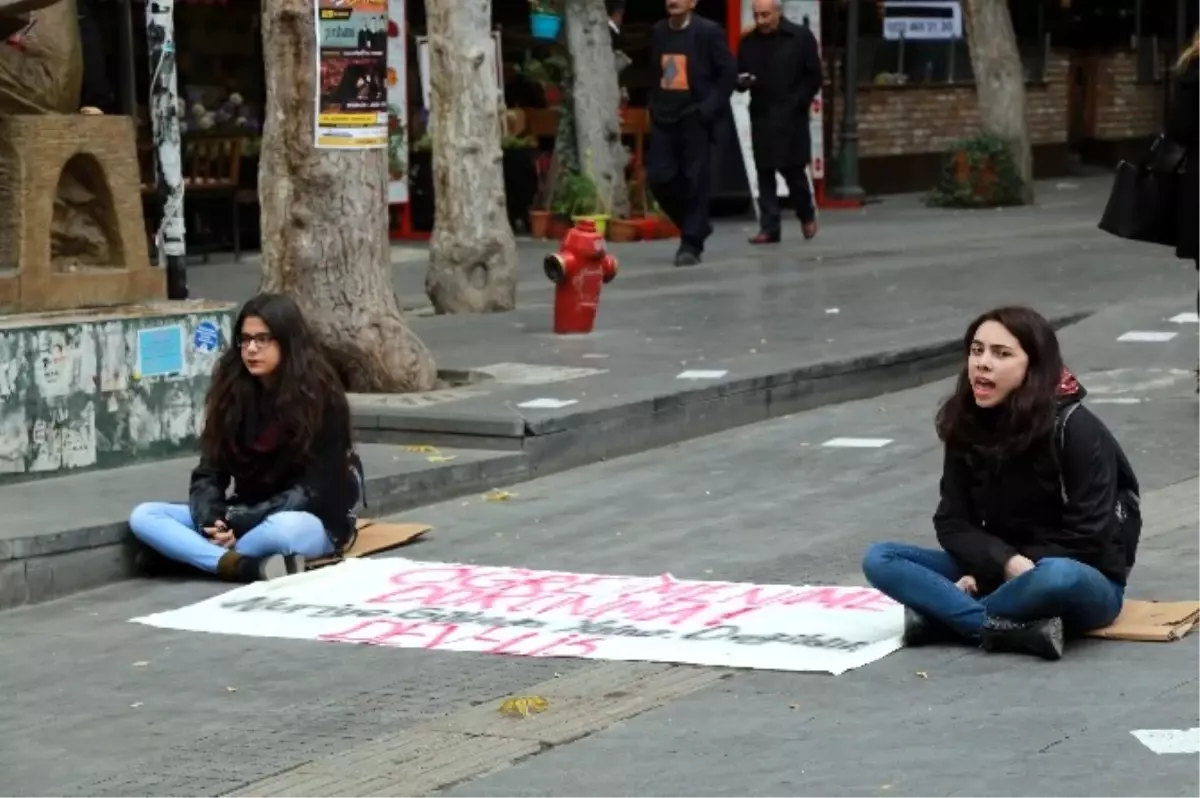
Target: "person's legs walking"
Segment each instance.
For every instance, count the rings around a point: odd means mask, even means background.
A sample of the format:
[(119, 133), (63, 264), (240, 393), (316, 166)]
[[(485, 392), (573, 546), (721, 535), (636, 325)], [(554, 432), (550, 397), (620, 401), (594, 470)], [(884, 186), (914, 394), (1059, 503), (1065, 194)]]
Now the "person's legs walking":
[(871, 585), (902, 605), (942, 625), (968, 640), (976, 640), (984, 620), (984, 610), (981, 603), (961, 590), (954, 583), (964, 575), (954, 559), (944, 551), (897, 543), (876, 543), (869, 548), (864, 557), (862, 566), (864, 574)]
[(680, 225), (681, 233), (680, 255), (691, 254), (693, 258), (684, 258), (685, 264), (677, 261), (677, 265), (690, 265), (698, 261), (704, 250), (706, 240), (712, 232), (709, 216), (709, 207), (711, 188), (711, 171), (712, 143), (709, 129), (693, 120), (681, 125), (681, 170), (686, 188), (686, 202), (683, 219)]
[(227, 553), (226, 549), (212, 542), (196, 528), (187, 505), (151, 502), (138, 505), (131, 514), (129, 521), (130, 528), (136, 538), (168, 559), (188, 565), (215, 575), (220, 558)]
[(686, 190), (681, 172), (679, 137), (680, 125), (656, 125), (652, 128), (645, 158), (647, 183), (657, 203), (667, 217), (678, 227), (682, 227), (686, 207), (684, 194)]
[(812, 239), (816, 234), (816, 208), (812, 188), (806, 164), (789, 168), (783, 173), (791, 195), (797, 215), (801, 222), (804, 235), (806, 239)]
[(781, 213), (777, 189), (777, 183), (776, 172), (774, 168), (768, 170), (758, 166), (757, 170), (759, 219), (760, 234), (751, 239), (751, 243), (774, 243), (779, 241), (781, 233)]

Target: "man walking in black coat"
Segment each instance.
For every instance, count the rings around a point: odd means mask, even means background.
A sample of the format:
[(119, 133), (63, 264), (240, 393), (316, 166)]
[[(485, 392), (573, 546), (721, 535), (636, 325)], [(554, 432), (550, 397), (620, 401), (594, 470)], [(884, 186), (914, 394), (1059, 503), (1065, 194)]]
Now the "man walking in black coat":
[(693, 13), (697, 0), (665, 0), (668, 19), (656, 23), (652, 35), (651, 93), (649, 107), (652, 125), (646, 161), (648, 183), (663, 212), (681, 229), (681, 244), (674, 263), (679, 267), (699, 264), (706, 240), (713, 230), (708, 218), (711, 183), (711, 149), (719, 123), (726, 112), (736, 81), (736, 63), (728, 47), (722, 27)]
[(806, 168), (811, 159), (809, 108), (822, 86), (822, 67), (816, 38), (809, 29), (782, 17), (781, 0), (753, 0), (755, 27), (742, 40), (738, 55), (738, 91), (750, 91), (751, 138), (759, 192), (760, 232), (749, 241), (753, 244), (777, 243), (781, 236), (781, 213), (777, 193), (776, 172), (782, 173), (795, 204), (805, 238), (810, 239), (817, 234), (816, 211)]

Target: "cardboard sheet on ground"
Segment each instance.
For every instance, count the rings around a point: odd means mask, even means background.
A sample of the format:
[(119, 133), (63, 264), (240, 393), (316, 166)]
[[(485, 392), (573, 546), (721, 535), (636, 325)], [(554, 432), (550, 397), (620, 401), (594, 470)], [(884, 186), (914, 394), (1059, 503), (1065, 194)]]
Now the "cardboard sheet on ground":
[(1188, 634), (1200, 620), (1200, 602), (1195, 601), (1173, 602), (1160, 602), (1129, 599), (1125, 601), (1121, 612), (1116, 621), (1108, 627), (1091, 632), (1090, 636), (1108, 639), (1155, 642), (1167, 642), (1180, 639)]
[(842, 673), (878, 659), (902, 647), (903, 609), (874, 589), (861, 587), (797, 586), (678, 580), (667, 574), (653, 577), (612, 576), (382, 558), (373, 560), (350, 559), (331, 567), (243, 587), (181, 609), (133, 619), (146, 625), (190, 631), (524, 656), (670, 662), (773, 670)]
[(396, 548), (415, 541), (433, 529), (430, 525), (415, 523), (395, 523), (381, 522), (370, 519), (359, 519), (357, 526), (357, 536), (352, 546), (343, 553), (342, 557), (327, 557), (308, 561), (307, 566), (308, 570), (316, 569), (340, 562), (345, 559), (362, 557)]

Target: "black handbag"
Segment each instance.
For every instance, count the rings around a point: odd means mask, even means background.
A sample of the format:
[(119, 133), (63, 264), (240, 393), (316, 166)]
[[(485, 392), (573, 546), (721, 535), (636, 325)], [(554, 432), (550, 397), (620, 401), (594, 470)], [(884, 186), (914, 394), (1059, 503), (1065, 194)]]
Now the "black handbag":
[(1118, 164), (1111, 193), (1098, 226), (1101, 230), (1124, 239), (1175, 247), (1177, 242), (1178, 196), (1182, 182), (1181, 177), (1186, 151), (1164, 135), (1160, 135), (1138, 163), (1122, 161)]

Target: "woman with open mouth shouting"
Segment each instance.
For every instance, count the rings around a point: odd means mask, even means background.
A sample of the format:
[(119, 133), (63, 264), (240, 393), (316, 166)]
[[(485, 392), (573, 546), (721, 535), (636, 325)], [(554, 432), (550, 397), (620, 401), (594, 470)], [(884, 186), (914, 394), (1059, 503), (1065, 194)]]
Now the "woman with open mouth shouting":
[(1103, 423), (1079, 402), (1087, 392), (1064, 367), (1054, 329), (1041, 315), (1025, 307), (1004, 307), (984, 314), (971, 323), (964, 338), (965, 362), (953, 395), (940, 407), (936, 427), (945, 449), (940, 502), (933, 519), (940, 550), (898, 543), (874, 543), (864, 558), (863, 571), (872, 585), (905, 606), (905, 644), (912, 646), (959, 638), (992, 651), (1016, 651), (1059, 660), (1065, 636), (1085, 633), (1111, 624), (1119, 614), (1141, 527), (1137, 479), (1118, 443)]

